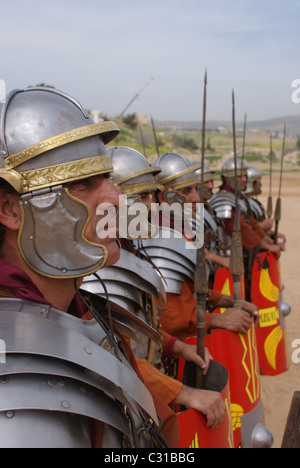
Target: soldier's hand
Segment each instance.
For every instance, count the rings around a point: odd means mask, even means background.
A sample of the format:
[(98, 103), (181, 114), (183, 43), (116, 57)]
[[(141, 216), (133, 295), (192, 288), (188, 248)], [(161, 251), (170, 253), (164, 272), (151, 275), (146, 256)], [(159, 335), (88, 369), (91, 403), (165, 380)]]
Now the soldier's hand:
[(226, 413), (226, 407), (220, 393), (212, 391), (195, 389), (184, 385), (180, 393), (177, 397), (175, 401), (176, 404), (184, 405), (188, 409), (192, 408), (200, 412), (206, 416), (207, 422), (207, 427), (213, 429), (218, 427), (222, 422)]
[(192, 361), (203, 370), (204, 376), (207, 372), (209, 367), (211, 356), (207, 348), (205, 348), (205, 362), (197, 353), (197, 346), (185, 343), (177, 339), (173, 348), (173, 353), (178, 355), (187, 361)]
[(252, 318), (249, 313), (244, 310), (236, 308), (229, 308), (222, 314), (212, 313), (212, 325), (211, 323), (212, 328), (219, 328), (234, 332), (240, 333), (244, 335), (248, 332), (252, 324)]
[(258, 309), (256, 305), (251, 303), (247, 301), (242, 300), (241, 303), (241, 308), (250, 314), (252, 317), (254, 321), (254, 325), (256, 326), (258, 322), (259, 318), (259, 316)]

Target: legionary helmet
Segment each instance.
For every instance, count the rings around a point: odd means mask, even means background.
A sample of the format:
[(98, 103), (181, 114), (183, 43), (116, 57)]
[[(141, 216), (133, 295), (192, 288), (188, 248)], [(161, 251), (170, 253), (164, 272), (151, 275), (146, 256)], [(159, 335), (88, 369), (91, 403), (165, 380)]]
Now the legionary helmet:
[(112, 182), (126, 198), (125, 213), (121, 209), (120, 217), (121, 219), (122, 213), (126, 215), (126, 222), (125, 224), (126, 232), (123, 233), (119, 222), (120, 237), (136, 240), (150, 237), (156, 233), (156, 227), (148, 222), (149, 209), (145, 205), (145, 214), (147, 210), (147, 217), (144, 221), (139, 223), (139, 230), (135, 229), (134, 232), (130, 232), (130, 224), (132, 220), (136, 215), (133, 205), (137, 206), (137, 203), (144, 203), (139, 194), (157, 191), (157, 181), (156, 177), (161, 171), (160, 167), (150, 165), (144, 156), (136, 150), (125, 146), (115, 146), (106, 150), (111, 157), (113, 168), (113, 172), (109, 175)]
[(156, 160), (155, 165), (161, 167), (161, 172), (157, 178), (165, 197), (165, 202), (170, 203), (176, 202), (185, 203), (185, 197), (177, 192), (179, 189), (191, 186), (199, 182), (199, 177), (196, 173), (196, 170), (200, 168), (201, 164), (192, 163), (189, 159), (182, 155), (174, 153), (165, 153)]
[[(221, 174), (224, 180), (225, 178), (227, 183), (231, 188), (235, 189), (235, 163), (234, 158), (231, 158), (227, 161), (226, 161), (222, 167), (222, 168)], [(237, 173), (238, 177), (243, 176), (247, 176), (247, 167), (245, 164), (245, 162), (240, 159), (237, 158)]]
[(19, 235), (19, 247), (25, 261), (35, 271), (50, 278), (72, 278), (81, 277), (96, 271), (106, 262), (107, 252), (104, 246), (89, 242), (84, 235), (90, 216), (89, 208), (86, 204), (71, 196), (64, 184), (97, 175), (110, 173), (112, 169), (111, 161), (104, 146), (118, 135), (119, 129), (114, 122), (95, 123), (73, 97), (52, 88), (36, 87), (22, 90), (14, 90), (8, 95), (5, 103), (1, 106), (0, 123), (0, 179), (4, 179), (19, 193), (23, 219)]
[(115, 146), (107, 150), (108, 155), (110, 155), (112, 160), (113, 170), (110, 176), (110, 178), (114, 184), (119, 189), (121, 193), (129, 197), (134, 196), (140, 193), (154, 191), (157, 189), (157, 182), (155, 178), (161, 171), (160, 167), (156, 166), (151, 166), (143, 155), (135, 149), (123, 146)]
[[(203, 178), (204, 182), (213, 181), (214, 179), (215, 170), (212, 170), (208, 165), (204, 164), (204, 169), (203, 174), (204, 172)], [(204, 190), (204, 194), (205, 200), (209, 200), (212, 196), (213, 195), (212, 190), (205, 187)], [(198, 175), (201, 183), (202, 179), (202, 166), (201, 162), (195, 163), (201, 165), (200, 169), (195, 170)]]
[(261, 186), (261, 179), (263, 175), (263, 174), (260, 170), (253, 166), (251, 166), (247, 168), (247, 183), (246, 190), (243, 192), (246, 194), (252, 193), (255, 195), (259, 195), (262, 193)]

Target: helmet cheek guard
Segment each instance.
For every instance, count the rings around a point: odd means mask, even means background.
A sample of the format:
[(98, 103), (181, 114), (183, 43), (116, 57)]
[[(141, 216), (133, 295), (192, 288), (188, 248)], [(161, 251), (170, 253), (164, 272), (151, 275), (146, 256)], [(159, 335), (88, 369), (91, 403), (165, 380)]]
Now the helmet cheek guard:
[(87, 241), (84, 235), (85, 229), (90, 218), (90, 214), (88, 206), (79, 200), (71, 196), (66, 188), (59, 186), (50, 190), (48, 189), (21, 196), (21, 204), (23, 215), (23, 220), (19, 235), (19, 248), (26, 263), (38, 273), (51, 278), (69, 278), (82, 277), (98, 270), (105, 264), (108, 255), (105, 247)]
[(91, 243), (85, 238), (85, 231), (90, 219), (89, 207), (78, 199), (71, 196), (64, 184), (98, 175), (107, 174), (112, 171), (111, 157), (107, 154), (105, 145), (118, 135), (119, 130), (115, 122), (106, 122), (95, 124), (79, 103), (75, 99), (64, 93), (51, 88), (29, 88), (24, 90), (14, 90), (7, 98), (1, 108), (0, 119), (0, 178), (4, 179), (19, 193), (22, 210), (22, 223), (19, 235), (19, 249), (25, 261), (31, 269), (46, 277), (57, 278), (72, 278), (83, 277), (96, 271), (105, 265), (108, 254), (104, 245)]

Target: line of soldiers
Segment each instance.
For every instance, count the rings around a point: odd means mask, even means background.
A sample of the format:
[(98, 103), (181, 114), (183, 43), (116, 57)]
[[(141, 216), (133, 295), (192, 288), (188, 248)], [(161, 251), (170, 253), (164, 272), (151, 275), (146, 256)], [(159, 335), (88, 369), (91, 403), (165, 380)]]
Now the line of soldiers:
[[(0, 300), (1, 338), (6, 344), (6, 362), (0, 365), (0, 423), (2, 447), (146, 447), (157, 448), (199, 446), (206, 429), (213, 440), (218, 428), (223, 427), (229, 446), (234, 446), (232, 430), (232, 408), (217, 384), (199, 389), (179, 374), (180, 363), (192, 362), (192, 374), (199, 367), (208, 380), (217, 376), (214, 365), (219, 351), (213, 345), (207, 347), (204, 361), (199, 357), (195, 343), (189, 341), (197, 332), (196, 298), (193, 291), (197, 249), (193, 248), (193, 227), (187, 233), (185, 219), (196, 219), (199, 201), (200, 165), (191, 162), (183, 155), (166, 153), (151, 166), (142, 154), (132, 148), (107, 146), (120, 133), (115, 122), (94, 123), (78, 102), (65, 93), (47, 87), (11, 91), (1, 108), (0, 143), (1, 160), (0, 179)], [(217, 267), (228, 269), (228, 254), (235, 211), (232, 180), (232, 160), (223, 169), (223, 187), (212, 199), (213, 174), (209, 167), (205, 173), (206, 199), (205, 222), (206, 227), (207, 267), (204, 272), (208, 283), (206, 322), (207, 337), (221, 344), (224, 336), (237, 339), (244, 350), (240, 362), (248, 376), (246, 342), (253, 342), (254, 323), (259, 319), (256, 305), (252, 304), (248, 285), (240, 308), (235, 309), (232, 294), (213, 287)], [(285, 238), (276, 246), (265, 232), (270, 230), (270, 222), (259, 227), (263, 220), (253, 218), (263, 211), (261, 206), (250, 212), (252, 201), (246, 204), (241, 193), (243, 241), (246, 253), (256, 247), (272, 252), (278, 257), (285, 246)], [(244, 432), (240, 437), (242, 446), (270, 446), (272, 436), (263, 425), (261, 397), (258, 389), (248, 411), (244, 409), (238, 421)], [(125, 213), (121, 194), (125, 197), (127, 225), (135, 219), (135, 206), (145, 206), (148, 217), (137, 235), (122, 235), (122, 229), (98, 207), (112, 207)], [(189, 409), (203, 416), (202, 426), (196, 430), (193, 444), (184, 445), (181, 417)], [(240, 167), (240, 191), (246, 188), (245, 168)], [(166, 208), (175, 203), (182, 207), (180, 216)], [(251, 363), (256, 382), (255, 389), (259, 388), (259, 370)], [(153, 217), (151, 210), (153, 202), (159, 208)], [(229, 358), (234, 363), (240, 359), (232, 354)]]

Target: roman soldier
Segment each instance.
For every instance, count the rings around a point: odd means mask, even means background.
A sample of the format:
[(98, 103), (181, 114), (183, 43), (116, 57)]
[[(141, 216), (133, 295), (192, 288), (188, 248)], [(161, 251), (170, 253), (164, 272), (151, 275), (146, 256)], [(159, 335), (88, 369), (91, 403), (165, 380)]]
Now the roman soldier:
[[(1, 234), (0, 257), (0, 306), (1, 338), (6, 342), (6, 363), (1, 365), (0, 409), (1, 447), (154, 447), (178, 446), (178, 424), (171, 411), (143, 382), (134, 358), (122, 334), (115, 328), (105, 302), (94, 304), (83, 299), (79, 289), (84, 277), (116, 262), (121, 255), (115, 234), (98, 232), (98, 207), (104, 204), (119, 208), (119, 192), (107, 177), (113, 168), (105, 147), (120, 131), (114, 122), (94, 123), (78, 101), (63, 92), (54, 89), (38, 87), (11, 91), (1, 108), (0, 127), (0, 228)], [(133, 329), (135, 322), (128, 320)]]
[[(159, 271), (141, 249), (138, 255), (133, 241), (156, 232), (154, 225), (148, 222), (152, 201), (151, 194), (157, 190), (157, 182), (155, 177), (162, 170), (158, 167), (150, 165), (142, 154), (129, 147), (118, 146), (108, 149), (108, 153), (111, 157), (114, 170), (110, 176), (113, 183), (118, 188), (125, 198), (125, 211), (119, 215), (127, 220), (122, 230), (124, 238), (119, 239), (122, 247), (120, 260), (114, 265), (100, 272), (101, 282), (94, 277), (85, 278), (82, 289), (104, 298), (106, 290), (110, 299), (113, 316), (118, 312), (121, 322), (124, 326), (128, 312), (134, 313), (141, 322), (145, 322), (152, 328), (152, 333), (147, 334), (138, 332), (127, 334), (141, 373), (146, 384), (154, 390), (169, 405), (180, 405), (200, 411), (205, 417), (208, 428), (217, 428), (223, 420), (226, 411), (224, 403), (218, 393), (189, 388), (177, 380), (165, 375), (162, 363), (162, 356), (181, 356), (188, 361), (192, 360), (204, 370), (204, 375), (209, 371), (209, 359), (204, 363), (196, 352), (196, 347), (183, 342), (167, 333), (160, 328), (160, 316), (159, 309), (164, 308), (165, 294), (164, 280)], [(129, 225), (134, 221), (132, 214), (138, 210), (142, 211), (146, 207), (146, 216), (140, 220), (140, 228), (135, 234)], [(121, 308), (125, 310), (121, 319)]]
[[(157, 178), (160, 189), (157, 193), (157, 199), (162, 206), (160, 222), (160, 234), (143, 242), (143, 248), (165, 278), (167, 298), (166, 309), (161, 315), (161, 324), (163, 329), (189, 342), (197, 335), (197, 327), (196, 300), (194, 294), (195, 267), (197, 258), (195, 249), (188, 248), (191, 237), (190, 232), (185, 230), (180, 216), (172, 215), (173, 211), (167, 210), (176, 203), (183, 206), (182, 212), (184, 216), (195, 217), (199, 200), (199, 176), (195, 171), (200, 168), (181, 154), (165, 153), (154, 163), (162, 169)], [(207, 305), (212, 311), (224, 307), (223, 313), (206, 313), (206, 341), (216, 360), (229, 370), (230, 391), (235, 395), (231, 409), (233, 420), (234, 438), (236, 446), (253, 447), (257, 436), (254, 429), (258, 423), (262, 428), (264, 422), (260, 388), (259, 371), (256, 348), (251, 340), (254, 335), (253, 328), (253, 318), (257, 307), (245, 301), (241, 301), (241, 309), (233, 308), (233, 292), (229, 287), (227, 292), (219, 290), (207, 290)], [(269, 432), (264, 428), (264, 442), (269, 443), (270, 439)], [(249, 381), (254, 392), (249, 394), (248, 389)], [(231, 349), (230, 354), (224, 353), (224, 349)], [(183, 370), (182, 379), (186, 378)], [(248, 372), (252, 364), (251, 373)]]
[[(285, 319), (291, 311), (290, 305), (283, 300), (283, 289), (280, 272), (279, 260), (274, 257), (274, 255), (267, 251), (263, 251), (257, 253), (253, 263), (253, 267), (251, 273), (251, 297), (258, 307), (259, 311), (259, 321), (256, 333), (260, 363), (261, 372), (265, 375), (277, 375), (285, 372), (288, 368), (288, 362), (286, 349), (285, 328)], [(246, 195), (248, 204), (253, 215), (260, 226), (273, 240), (275, 234), (271, 230), (273, 223), (272, 217), (266, 217), (266, 211), (264, 207), (257, 198), (262, 192), (262, 179), (263, 173), (253, 166), (247, 168), (247, 184), (244, 193)], [(281, 248), (284, 250), (286, 239), (283, 234), (278, 233), (277, 237), (281, 239)]]

